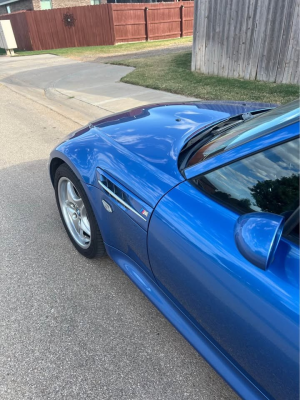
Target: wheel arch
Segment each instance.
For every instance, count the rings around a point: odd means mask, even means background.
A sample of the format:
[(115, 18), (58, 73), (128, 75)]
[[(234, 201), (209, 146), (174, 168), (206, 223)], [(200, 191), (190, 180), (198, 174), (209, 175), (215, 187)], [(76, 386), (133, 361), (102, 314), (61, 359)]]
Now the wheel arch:
[(54, 187), (54, 180), (55, 174), (60, 165), (64, 164), (66, 162), (60, 158), (56, 157), (50, 161), (49, 170), (51, 182)]
[(54, 186), (54, 182), (55, 174), (58, 168), (63, 164), (67, 164), (69, 167), (81, 182), (84, 183), (81, 175), (79, 170), (78, 169), (65, 154), (57, 150), (54, 150), (51, 154), (49, 162), (49, 172), (52, 185)]

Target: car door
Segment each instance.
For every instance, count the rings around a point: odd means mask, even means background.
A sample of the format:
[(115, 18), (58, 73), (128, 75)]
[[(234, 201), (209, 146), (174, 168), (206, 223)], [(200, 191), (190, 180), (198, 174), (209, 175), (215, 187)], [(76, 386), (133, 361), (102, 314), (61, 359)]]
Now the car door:
[(240, 216), (253, 212), (266, 212), (285, 216), (287, 221), (298, 205), (299, 177), (299, 139), (293, 139), (231, 163), (182, 183), (172, 190), (160, 201), (151, 218), (148, 236), (148, 250), (151, 267), (159, 284), (168, 295), (213, 343), (268, 397), (280, 399), (295, 399), (299, 397), (298, 361), (299, 349), (299, 264), (298, 232), (295, 224), (281, 237), (274, 260), (266, 270), (260, 269), (241, 254), (235, 242), (235, 230)]

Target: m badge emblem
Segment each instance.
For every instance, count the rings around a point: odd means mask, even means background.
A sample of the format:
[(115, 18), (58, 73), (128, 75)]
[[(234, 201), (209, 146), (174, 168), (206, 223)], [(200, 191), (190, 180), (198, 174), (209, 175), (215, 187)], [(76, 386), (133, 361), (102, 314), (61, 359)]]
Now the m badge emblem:
[(148, 212), (144, 209), (141, 209), (140, 213), (144, 216), (147, 217), (148, 216)]

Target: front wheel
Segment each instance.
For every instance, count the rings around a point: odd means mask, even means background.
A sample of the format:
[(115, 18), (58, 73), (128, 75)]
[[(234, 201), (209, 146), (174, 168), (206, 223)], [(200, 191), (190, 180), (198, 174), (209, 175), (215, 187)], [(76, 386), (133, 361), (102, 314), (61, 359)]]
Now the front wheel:
[(86, 194), (79, 180), (70, 168), (66, 164), (62, 164), (57, 170), (55, 174), (54, 185), (57, 204), (62, 221), (69, 237), (73, 244), (80, 254), (88, 258), (100, 257), (105, 254), (105, 249), (102, 237), (96, 220), (93, 211)]

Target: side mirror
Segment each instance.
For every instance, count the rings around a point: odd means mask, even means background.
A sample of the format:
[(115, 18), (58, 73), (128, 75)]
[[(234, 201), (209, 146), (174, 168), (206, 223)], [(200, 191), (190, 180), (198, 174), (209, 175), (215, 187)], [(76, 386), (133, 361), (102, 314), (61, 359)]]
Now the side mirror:
[(259, 212), (255, 212), (240, 216), (235, 227), (235, 240), (237, 247), (242, 255), (253, 264), (261, 269), (266, 270), (273, 260), (275, 252), (279, 243), (282, 234), (284, 222), (284, 217), (275, 214)]

